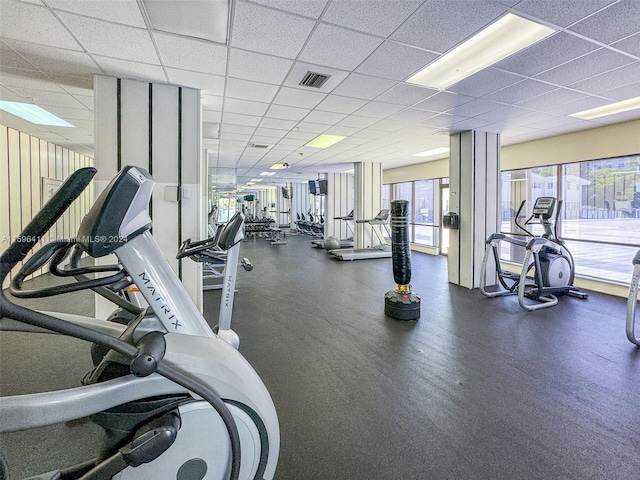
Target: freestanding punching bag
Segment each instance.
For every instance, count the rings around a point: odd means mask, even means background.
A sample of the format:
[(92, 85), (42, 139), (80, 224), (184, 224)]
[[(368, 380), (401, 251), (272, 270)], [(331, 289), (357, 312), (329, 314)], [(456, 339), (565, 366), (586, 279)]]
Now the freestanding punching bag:
[(391, 205), (392, 256), (394, 280), (397, 284), (397, 288), (385, 293), (385, 314), (395, 319), (404, 320), (414, 320), (420, 318), (420, 297), (412, 292), (412, 288), (410, 283), (411, 273), (410, 245), (408, 235), (408, 208), (409, 202), (405, 200), (392, 200)]

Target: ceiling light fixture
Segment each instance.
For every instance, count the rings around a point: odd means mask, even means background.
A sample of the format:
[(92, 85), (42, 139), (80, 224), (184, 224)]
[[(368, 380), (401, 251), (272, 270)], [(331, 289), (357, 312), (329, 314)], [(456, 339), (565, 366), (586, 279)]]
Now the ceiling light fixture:
[(288, 164), (285, 163), (281, 164), (278, 163), (273, 165), (269, 168), (272, 169), (276, 170), (288, 168)]
[(253, 178), (249, 181), (254, 182), (260, 182), (264, 179), (257, 179)]
[(412, 154), (412, 156), (423, 157), (429, 157), (449, 152), (449, 148), (447, 147), (439, 147), (437, 148), (436, 148), (421, 152), (414, 154)]
[(640, 97), (633, 98), (607, 105), (571, 114), (568, 116), (586, 120), (598, 118), (624, 112), (640, 108)]
[(513, 54), (555, 33), (554, 29), (515, 15), (508, 13), (485, 28), (446, 54), (440, 57), (423, 69), (409, 78), (406, 82), (440, 89), (444, 89)]
[(316, 137), (304, 146), (310, 147), (317, 148), (327, 148), (342, 140), (347, 137), (338, 135), (321, 134)]
[(265, 171), (258, 174), (261, 176), (270, 176), (275, 175), (276, 172), (271, 172)]
[(74, 128), (73, 125), (36, 105), (18, 102), (0, 101), (0, 109), (34, 124), (52, 126), (69, 127)]

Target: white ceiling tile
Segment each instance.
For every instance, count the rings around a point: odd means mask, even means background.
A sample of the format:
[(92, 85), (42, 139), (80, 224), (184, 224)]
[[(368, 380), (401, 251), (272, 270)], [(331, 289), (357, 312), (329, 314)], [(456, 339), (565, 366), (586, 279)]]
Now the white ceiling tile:
[(610, 45), (615, 48), (631, 54), (637, 56), (635, 57), (640, 57), (640, 33), (639, 33), (614, 43)]
[(468, 102), (474, 99), (474, 97), (467, 96), (444, 91), (441, 91), (412, 106), (414, 108), (418, 108), (438, 112), (444, 112)]
[(521, 81), (522, 77), (492, 68), (487, 68), (446, 89), (452, 92), (478, 97), (486, 95)]
[(171, 84), (198, 89), (212, 95), (222, 95), (224, 90), (224, 77), (220, 76), (169, 68), (165, 68)]
[(252, 135), (256, 129), (252, 126), (237, 125), (225, 123), (221, 125), (221, 134), (231, 133), (238, 134)]
[(222, 113), (221, 111), (211, 110), (203, 110), (202, 113), (202, 120), (203, 122), (207, 122), (220, 123), (222, 120)]
[(18, 40), (71, 50), (82, 51), (81, 47), (48, 9), (43, 6), (14, 1), (2, 1), (0, 20), (0, 31), (3, 39), (11, 39)]
[(517, 103), (538, 95), (557, 89), (556, 86), (534, 80), (527, 79), (495, 92), (485, 97), (487, 99), (505, 103)]
[(264, 5), (281, 10), (313, 18), (319, 18), (329, 0), (307, 0), (303, 1), (297, 0), (253, 0), (254, 3), (258, 3)]
[(293, 63), (291, 60), (279, 58), (257, 53), (232, 48), (229, 63), (228, 75), (232, 77), (264, 83), (281, 84), (287, 75)]
[(474, 117), (479, 114), (493, 111), (504, 107), (501, 104), (484, 99), (477, 99), (464, 103), (464, 104), (451, 109), (446, 112), (455, 115), (465, 117)]
[(600, 94), (609, 98), (614, 99), (619, 101), (640, 96), (640, 83), (636, 82), (636, 83), (617, 88), (603, 92)]
[(67, 0), (47, 0), (47, 4), (54, 9), (61, 10), (86, 16), (91, 17), (110, 22), (123, 24), (142, 28), (146, 27), (141, 11), (136, 0), (111, 0), (89, 1)]
[(604, 43), (609, 44), (629, 36), (638, 32), (638, 22), (640, 18), (640, 3), (636, 0), (622, 0), (576, 24), (568, 28), (570, 30)]
[(99, 69), (89, 55), (83, 52), (64, 50), (50, 46), (40, 45), (24, 42), (11, 40), (4, 42), (16, 52), (22, 56), (39, 69), (51, 73), (64, 73), (68, 75), (90, 74), (101, 73)]
[(611, 101), (602, 98), (589, 96), (583, 96), (575, 100), (546, 108), (545, 111), (549, 113), (560, 115), (568, 115), (612, 103)]
[(243, 2), (237, 2), (235, 12), (234, 25), (232, 33), (232, 46), (236, 47), (277, 56), (295, 59), (298, 55), (306, 40), (315, 25), (314, 21), (302, 18), (279, 11)]
[(278, 119), (272, 118), (268, 118), (264, 117), (260, 123), (260, 127), (266, 128), (273, 129), (287, 130), (288, 131), (295, 127), (297, 123), (297, 121)]
[(571, 88), (586, 92), (595, 94), (621, 87), (637, 82), (640, 77), (640, 62), (635, 62), (590, 78), (570, 85)]
[(560, 88), (528, 99), (522, 102), (518, 102), (517, 106), (534, 110), (538, 110), (547, 111), (548, 108), (552, 108), (558, 105), (569, 102), (582, 99), (587, 96), (583, 93), (576, 92), (565, 88)]
[(315, 108), (318, 110), (338, 113), (349, 114), (354, 112), (359, 108), (366, 104), (367, 100), (353, 98), (330, 94)]
[(222, 122), (226, 123), (243, 126), (251, 126), (256, 127), (260, 122), (262, 117), (256, 116), (244, 115), (233, 113), (228, 113), (226, 111), (223, 115)]
[(75, 75), (66, 75), (47, 72), (51, 78), (61, 86), (68, 92), (72, 94), (75, 93), (84, 93), (89, 95), (93, 95), (93, 74)]
[(324, 15), (322, 20), (330, 23), (379, 36), (387, 37), (397, 29), (424, 0), (410, 0), (398, 1), (378, 0), (357, 1), (349, 0), (333, 0)]
[(525, 49), (510, 56), (494, 65), (494, 67), (515, 73), (528, 76), (532, 76), (560, 65), (577, 57), (584, 55), (597, 49), (598, 45), (581, 38), (563, 32), (559, 32)]
[(424, 67), (436, 58), (438, 55), (427, 51), (390, 41), (386, 41), (368, 58), (356, 69), (357, 72), (400, 81), (405, 79)]
[(3, 69), (8, 68), (37, 71), (37, 67), (31, 63), (8, 46), (12, 41), (7, 41), (6, 45), (4, 41), (0, 43), (0, 65)]
[(577, 59), (538, 75), (535, 78), (564, 86), (572, 84), (578, 81), (586, 79), (604, 72), (609, 69), (612, 69), (633, 62), (631, 58), (615, 52), (605, 49), (600, 49)]
[(43, 73), (37, 71), (18, 69), (8, 68), (4, 67), (0, 72), (0, 84), (4, 86), (12, 87), (14, 86), (29, 89), (34, 89), (64, 93), (65, 90)]
[(413, 105), (437, 93), (437, 90), (404, 83), (399, 83), (391, 89), (376, 98), (377, 101), (407, 106)]
[[(263, 145), (267, 145), (271, 146), (278, 142), (282, 137), (278, 138), (270, 137), (266, 137), (258, 135), (253, 135), (255, 136), (250, 137), (250, 142), (256, 144)], [(261, 155), (266, 152), (259, 152), (257, 151), (252, 153), (255, 155)]]
[(89, 53), (152, 64), (159, 64), (159, 60), (149, 32), (145, 30), (101, 21), (60, 11), (59, 16), (67, 27), (72, 31)]
[(321, 23), (314, 32), (299, 57), (301, 61), (346, 70), (353, 70), (379, 46), (382, 40), (372, 36)]
[(388, 118), (390, 120), (403, 122), (410, 123), (419, 123), (423, 121), (436, 115), (436, 113), (425, 110), (411, 108), (407, 108), (393, 115)]
[(451, 121), (451, 127), (452, 132), (457, 131), (475, 130), (488, 131), (485, 127), (487, 127), (492, 122), (475, 118), (467, 118), (461, 119), (458, 117), (454, 117)]
[(394, 81), (355, 73), (351, 73), (333, 92), (334, 94), (363, 99), (372, 100), (398, 83)]
[(308, 91), (309, 87), (300, 86), (300, 83), (308, 72), (318, 73), (329, 77), (321, 87), (313, 90), (319, 93), (329, 93), (346, 78), (348, 72), (331, 68), (324, 66), (317, 65), (301, 62), (296, 62), (282, 85), (290, 87), (302, 89)]
[(360, 129), (367, 128), (371, 126), (380, 121), (378, 118), (365, 117), (363, 116), (350, 115), (336, 124), (339, 126), (352, 127)]
[(211, 110), (215, 110), (222, 111), (224, 97), (212, 95), (202, 94), (201, 97), (201, 104), (204, 109)]
[(269, 104), (231, 98), (227, 98), (224, 103), (224, 112), (245, 114), (246, 115), (263, 116), (269, 107)]
[(405, 108), (403, 105), (394, 104), (374, 101), (368, 103), (354, 113), (361, 116), (379, 118), (385, 118), (396, 113)]
[(494, 3), (490, 4), (481, 0), (465, 0), (462, 6), (460, 2), (448, 0), (430, 0), (422, 5), (390, 38), (403, 43), (420, 47), (439, 53), (444, 53), (506, 12), (506, 8)]
[(553, 24), (564, 27), (584, 18), (604, 7), (612, 3), (612, 0), (565, 0), (557, 2), (553, 1), (527, 0), (520, 0), (515, 7), (514, 13), (521, 12)]
[(262, 137), (268, 137), (272, 139), (274, 138), (279, 139), (283, 137), (286, 133), (286, 131), (282, 130), (266, 128), (262, 127), (258, 127), (255, 131), (255, 135), (258, 135)]
[(94, 115), (93, 111), (87, 108), (73, 108), (57, 106), (52, 106), (47, 108), (50, 112), (55, 114), (63, 118), (73, 120), (94, 121)]
[(344, 119), (347, 115), (330, 112), (326, 112), (314, 110), (307, 115), (303, 121), (307, 122), (320, 124), (333, 125), (339, 122)]
[(375, 130), (382, 131), (390, 132), (394, 131), (399, 130), (408, 126), (408, 124), (404, 122), (400, 122), (387, 119), (383, 119), (372, 125), (369, 129), (371, 131)]
[(157, 32), (153, 34), (163, 65), (174, 68), (185, 70), (189, 70), (211, 74), (222, 75), (226, 74), (227, 47), (222, 45), (211, 42)]
[(574, 118), (570, 117), (560, 116), (556, 116), (558, 117), (548, 118), (542, 121), (527, 125), (532, 128), (547, 129), (552, 129), (557, 127), (571, 125), (580, 124), (584, 124), (584, 120)]
[(299, 131), (312, 133), (319, 134), (324, 132), (329, 127), (325, 124), (319, 124), (307, 122), (300, 122), (296, 127)]
[(228, 78), (226, 94), (228, 97), (261, 102), (270, 103), (278, 90), (278, 86), (264, 83), (256, 82), (234, 78)]
[(124, 60), (116, 59), (108, 57), (94, 56), (94, 58), (105, 74), (116, 77), (150, 81), (158, 83), (165, 83), (168, 81), (166, 77), (164, 69), (159, 65), (154, 65), (146, 64)]
[(273, 101), (274, 104), (281, 105), (299, 107), (311, 109), (318, 105), (326, 96), (326, 94), (320, 93), (309, 89), (308, 91), (300, 89), (286, 87), (282, 87), (276, 96)]
[(271, 118), (287, 120), (293, 120), (297, 121), (302, 119), (308, 114), (310, 110), (306, 109), (299, 108), (286, 106), (276, 105), (271, 105), (268, 110), (265, 116)]
[(74, 97), (65, 93), (31, 89), (27, 89), (13, 86), (11, 89), (23, 96), (33, 98), (34, 103), (43, 107), (54, 106), (70, 108), (83, 108), (84, 106), (81, 102)]
[[(346, 126), (338, 124), (329, 128), (323, 133), (331, 135), (339, 135), (343, 136), (348, 137), (359, 131), (362, 128)], [(339, 142), (342, 144), (344, 140)], [(346, 145), (348, 144), (343, 144)]]
[(455, 116), (449, 114), (443, 113), (445, 114), (440, 114), (430, 118), (422, 122), (422, 124), (433, 128), (441, 128), (450, 126)]
[(309, 132), (305, 132), (293, 130), (287, 134), (282, 138), (300, 140), (306, 143), (313, 139), (317, 136), (317, 134)]

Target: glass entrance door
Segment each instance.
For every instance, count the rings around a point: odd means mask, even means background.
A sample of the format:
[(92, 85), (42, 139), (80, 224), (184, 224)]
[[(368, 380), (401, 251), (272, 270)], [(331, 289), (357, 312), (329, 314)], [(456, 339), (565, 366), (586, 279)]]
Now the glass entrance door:
[(449, 229), (443, 228), (442, 225), (442, 218), (445, 213), (449, 212), (449, 185), (442, 185), (440, 189), (440, 229), (440, 255), (448, 255), (449, 243)]

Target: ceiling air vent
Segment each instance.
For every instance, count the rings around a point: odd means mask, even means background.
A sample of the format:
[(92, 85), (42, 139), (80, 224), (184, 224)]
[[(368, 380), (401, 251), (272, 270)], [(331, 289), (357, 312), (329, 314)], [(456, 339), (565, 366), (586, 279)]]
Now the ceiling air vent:
[(266, 149), (270, 147), (269, 145), (263, 144), (259, 144), (251, 143), (250, 146), (252, 148)]
[(328, 79), (331, 75), (327, 75), (308, 71), (304, 77), (298, 85), (314, 88), (320, 88)]

